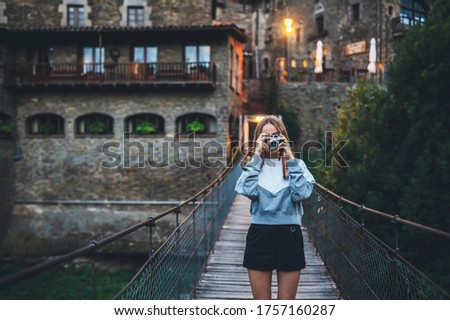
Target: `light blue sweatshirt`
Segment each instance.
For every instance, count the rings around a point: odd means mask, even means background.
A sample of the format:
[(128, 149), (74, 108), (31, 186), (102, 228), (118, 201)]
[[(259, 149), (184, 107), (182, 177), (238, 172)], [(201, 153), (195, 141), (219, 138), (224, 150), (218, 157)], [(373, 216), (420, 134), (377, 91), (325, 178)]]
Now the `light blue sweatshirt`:
[(314, 178), (307, 168), (303, 160), (297, 159), (286, 160), (289, 177), (285, 180), (283, 176), (282, 161), (277, 159), (265, 159), (261, 168), (262, 159), (259, 155), (254, 155), (251, 161), (246, 164), (245, 169), (236, 183), (235, 191), (251, 199), (250, 213), (252, 214), (252, 224), (276, 225), (287, 224), (301, 224), (301, 219), (303, 215), (303, 209), (301, 201), (309, 198), (312, 192), (315, 182)]

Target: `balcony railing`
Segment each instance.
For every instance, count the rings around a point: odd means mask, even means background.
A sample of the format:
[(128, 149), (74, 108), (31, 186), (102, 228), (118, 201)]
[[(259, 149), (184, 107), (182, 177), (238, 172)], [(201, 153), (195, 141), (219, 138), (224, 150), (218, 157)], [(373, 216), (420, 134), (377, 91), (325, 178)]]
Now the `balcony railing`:
[(391, 19), (391, 24), (392, 36), (394, 39), (399, 38), (400, 38), (408, 31), (409, 27), (409, 25), (407, 25), (402, 22), (402, 18), (399, 16), (400, 17), (395, 17)]
[(105, 63), (73, 64), (74, 63), (56, 64), (21, 64), (9, 66), (6, 70), (5, 84), (11, 86), (62, 86), (67, 85), (74, 86), (81, 85), (85, 86), (94, 85), (109, 85), (116, 86), (120, 85), (131, 86), (162, 86), (166, 85), (171, 86), (176, 85), (187, 86), (191, 85), (200, 86), (204, 86), (214, 88), (216, 83), (216, 65), (211, 63), (135, 63), (127, 63), (109, 64)]
[(368, 59), (358, 59), (349, 58), (339, 61), (327, 61), (327, 65), (332, 67), (324, 67), (322, 73), (315, 73), (314, 68), (316, 61), (313, 59), (307, 59), (302, 67), (291, 67), (290, 70), (279, 70), (277, 74), (277, 80), (280, 82), (322, 82), (329, 83), (333, 82), (344, 83), (348, 83), (352, 84), (358, 82), (372, 82), (385, 83), (387, 76), (386, 69), (388, 66), (386, 61), (377, 61), (376, 65), (377, 67), (375, 74), (369, 73), (367, 68), (369, 63)]

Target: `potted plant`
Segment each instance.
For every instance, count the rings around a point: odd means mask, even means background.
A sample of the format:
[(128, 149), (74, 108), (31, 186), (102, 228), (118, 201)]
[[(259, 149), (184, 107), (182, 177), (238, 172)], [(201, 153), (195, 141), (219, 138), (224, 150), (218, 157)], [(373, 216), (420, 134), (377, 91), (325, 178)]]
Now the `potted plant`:
[(199, 121), (197, 120), (195, 120), (187, 124), (187, 132), (192, 133), (201, 133), (205, 131), (205, 125)]
[(144, 121), (144, 122), (139, 123), (136, 127), (135, 130), (136, 133), (145, 134), (149, 134), (156, 133), (157, 131), (157, 126), (153, 123)]
[(106, 130), (106, 126), (104, 122), (98, 120), (94, 122), (93, 122), (88, 125), (88, 133), (97, 134), (101, 134), (105, 132)]
[(38, 126), (38, 133), (41, 134), (48, 134), (55, 133), (56, 129), (55, 125), (52, 123), (39, 123)]
[(9, 137), (11, 135), (13, 127), (12, 126), (12, 125), (8, 123), (0, 122), (0, 138), (5, 137)]

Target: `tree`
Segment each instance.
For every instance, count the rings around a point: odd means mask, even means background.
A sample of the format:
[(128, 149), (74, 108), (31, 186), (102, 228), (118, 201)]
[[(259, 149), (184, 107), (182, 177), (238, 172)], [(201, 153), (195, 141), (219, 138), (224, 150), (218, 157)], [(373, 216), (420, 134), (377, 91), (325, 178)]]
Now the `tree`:
[[(450, 101), (448, 97), (450, 85), (450, 2), (437, 0), (424, 26), (411, 29), (397, 47), (395, 60), (389, 71), (389, 81), (386, 90), (369, 85), (358, 85), (349, 92), (339, 118), (338, 127), (335, 132), (337, 139), (346, 139), (350, 142), (343, 152), (343, 157), (349, 162), (350, 168), (341, 169), (321, 170), (325, 183), (346, 197), (377, 209), (399, 215), (403, 218), (450, 232), (450, 173), (447, 167), (450, 159)], [(450, 277), (446, 268), (450, 263), (450, 247), (448, 240), (408, 227), (401, 227), (401, 254), (446, 289), (450, 290)], [(389, 233), (384, 227), (368, 226), (371, 231), (383, 238)]]

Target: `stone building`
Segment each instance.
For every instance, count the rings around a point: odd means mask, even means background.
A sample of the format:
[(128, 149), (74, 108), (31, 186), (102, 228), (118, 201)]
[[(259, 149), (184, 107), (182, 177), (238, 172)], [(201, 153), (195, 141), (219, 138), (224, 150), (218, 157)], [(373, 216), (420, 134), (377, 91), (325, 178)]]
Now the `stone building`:
[[(323, 66), (333, 81), (346, 81), (349, 69), (359, 69), (364, 74), (369, 61), (370, 38), (376, 39), (377, 63), (377, 75), (383, 72), (393, 58), (393, 47), (396, 40), (400, 39), (410, 26), (422, 24), (434, 1), (430, 0), (265, 0), (258, 1), (224, 0), (215, 2), (214, 18), (219, 21), (233, 23), (246, 30), (249, 39), (244, 48), (246, 61), (245, 76), (251, 78), (270, 77), (288, 69), (284, 61), (288, 58), (292, 80), (300, 80), (303, 69), (314, 68), (318, 41), (323, 42)], [(286, 32), (285, 18), (291, 18), (290, 32)], [(353, 65), (349, 65), (351, 57)]]
[[(10, 212), (15, 212), (11, 224), (17, 232), (7, 237), (5, 247), (23, 253), (32, 250), (41, 251), (59, 236), (72, 244), (61, 248), (75, 247), (100, 233), (99, 226), (85, 221), (108, 225), (110, 233), (131, 224), (133, 217), (125, 213), (118, 225), (111, 227), (114, 213), (100, 221), (109, 207), (98, 206), (92, 209), (86, 203), (109, 201), (176, 203), (194, 194), (215, 178), (227, 164), (233, 134), (237, 133), (238, 115), (242, 113), (242, 78), (243, 45), (247, 36), (233, 24), (212, 24), (210, 10), (205, 10), (205, 1), (190, 1), (179, 4), (175, 1), (145, 1), (131, 0), (119, 1), (56, 0), (52, 1), (4, 1), (0, 7), (3, 24), (0, 28), (1, 46), (1, 81), (0, 122), (13, 128), (1, 141), (2, 168), (6, 174), (2, 174), (2, 219), (7, 222)], [(161, 210), (161, 206), (155, 209), (142, 209), (133, 219), (140, 221), (154, 211)], [(110, 213), (124, 212), (124, 205), (110, 209)], [(26, 248), (20, 245), (25, 241), (32, 243)], [(62, 210), (57, 204), (67, 205)], [(28, 229), (18, 225), (29, 225)]]
[[(285, 104), (297, 113), (302, 132), (300, 139), (304, 142), (316, 138), (316, 133), (332, 129), (336, 122), (337, 110), (345, 97), (346, 88), (356, 81), (383, 81), (393, 57), (393, 45), (411, 25), (423, 23), (433, 0), (304, 0), (71, 0), (0, 0), (0, 199), (0, 241), (9, 225), (15, 232), (7, 237), (4, 247), (7, 252), (53, 254), (76, 247), (99, 235), (118, 230), (159, 211), (163, 206), (138, 208), (125, 205), (132, 202), (176, 203), (199, 190), (215, 177), (227, 163), (232, 147), (248, 136), (257, 115), (271, 113), (276, 105)], [(371, 38), (376, 40), (377, 59), (375, 75), (367, 72)], [(322, 42), (322, 73), (315, 73), (318, 40)], [(123, 202), (121, 206), (100, 205), (103, 201)], [(52, 244), (63, 237), (65, 244)], [(290, 26), (285, 24), (286, 17), (291, 19)]]

